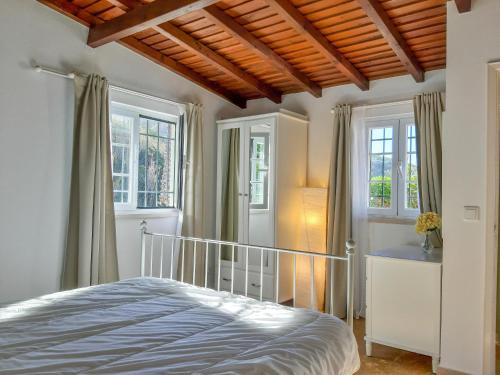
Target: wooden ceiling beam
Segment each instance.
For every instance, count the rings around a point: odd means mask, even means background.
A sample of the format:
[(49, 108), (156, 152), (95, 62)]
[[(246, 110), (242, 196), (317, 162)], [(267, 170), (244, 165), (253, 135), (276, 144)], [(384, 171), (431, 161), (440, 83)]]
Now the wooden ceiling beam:
[(97, 47), (129, 36), (148, 28), (171, 20), (186, 14), (203, 8), (217, 2), (219, 0), (156, 0), (154, 2), (135, 8), (128, 12), (111, 20), (91, 27), (88, 36), (88, 45), (92, 47)]
[(315, 46), (337, 69), (354, 83), (362, 90), (369, 90), (369, 81), (332, 43), (288, 0), (266, 0), (266, 3), (283, 18), (302, 36)]
[(398, 57), (409, 73), (412, 75), (416, 82), (424, 82), (424, 71), (411, 49), (388, 15), (383, 7), (378, 0), (357, 0), (368, 16), (378, 29)]
[(468, 12), (471, 10), (471, 0), (455, 0), (456, 5), (459, 13), (463, 13)]
[(200, 57), (206, 61), (217, 66), (217, 68), (234, 78), (252, 87), (266, 97), (276, 103), (281, 103), (281, 94), (270, 86), (260, 81), (254, 76), (243, 70), (238, 67), (224, 57), (203, 44), (171, 23), (167, 22), (152, 28), (156, 31)]
[(103, 21), (86, 11), (73, 4), (66, 0), (37, 0), (37, 1), (58, 12), (64, 15), (69, 17), (74, 20), (87, 27), (90, 27), (94, 24), (98, 22), (103, 22)]
[(321, 97), (322, 90), (320, 86), (311, 80), (303, 73), (294, 67), (275, 52), (227, 14), (216, 6), (212, 5), (203, 9), (204, 16), (216, 24), (246, 47), (274, 66), (279, 71), (286, 75), (304, 89), (316, 97)]
[(215, 94), (222, 97), (241, 108), (246, 108), (246, 99), (234, 93), (227, 90), (216, 83), (207, 79), (196, 72), (179, 63), (173, 59), (152, 48), (141, 42), (134, 37), (130, 36), (122, 39), (118, 42), (146, 58), (178, 74)]
[[(246, 108), (246, 99), (238, 95), (223, 88), (215, 82), (211, 81), (192, 70), (139, 41), (135, 38), (131, 36), (118, 41), (119, 43), (137, 53), (185, 78), (234, 104), (241, 108)], [(66, 0), (37, 0), (41, 3), (63, 14), (88, 27), (105, 22), (84, 10)]]

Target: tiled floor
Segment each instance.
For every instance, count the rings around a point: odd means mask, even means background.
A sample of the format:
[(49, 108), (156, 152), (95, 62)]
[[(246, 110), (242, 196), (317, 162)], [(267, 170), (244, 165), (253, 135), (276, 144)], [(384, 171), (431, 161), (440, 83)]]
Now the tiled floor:
[(419, 375), (424, 374), (428, 375), (432, 374), (432, 364), (431, 357), (421, 355), (380, 345), (373, 344), (372, 357), (367, 357), (365, 353), (364, 335), (365, 329), (365, 323), (364, 319), (354, 320), (354, 331), (358, 344), (361, 361), (361, 369), (355, 374), (364, 375)]

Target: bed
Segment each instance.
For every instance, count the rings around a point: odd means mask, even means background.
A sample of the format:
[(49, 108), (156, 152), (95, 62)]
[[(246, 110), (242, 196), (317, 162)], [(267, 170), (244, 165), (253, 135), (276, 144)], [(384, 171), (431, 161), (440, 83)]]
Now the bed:
[(179, 281), (155, 277), (139, 277), (117, 282), (51, 294), (0, 308), (0, 374), (168, 374), (352, 374), (359, 369), (359, 359), (356, 342), (351, 327), (336, 317), (308, 309), (293, 308), (187, 284)]

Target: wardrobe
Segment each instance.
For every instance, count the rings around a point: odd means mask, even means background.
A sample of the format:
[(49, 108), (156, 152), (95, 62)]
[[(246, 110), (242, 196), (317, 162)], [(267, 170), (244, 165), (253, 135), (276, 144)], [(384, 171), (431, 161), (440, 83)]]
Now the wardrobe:
[(256, 247), (236, 246), (221, 246), (220, 257), (215, 263), (215, 277), (220, 284), (220, 288), (240, 294), (245, 294), (245, 286), (248, 295), (258, 299), (286, 302), (292, 300), (293, 290), (293, 260), (291, 255), (283, 253), (276, 260), (276, 254), (260, 247), (300, 249), (303, 221), (302, 198), (302, 189), (306, 184), (307, 162), (307, 132), (308, 122), (306, 117), (289, 111), (282, 110), (278, 112), (248, 117), (235, 118), (218, 121), (217, 194), (217, 212), (216, 221), (217, 239)]

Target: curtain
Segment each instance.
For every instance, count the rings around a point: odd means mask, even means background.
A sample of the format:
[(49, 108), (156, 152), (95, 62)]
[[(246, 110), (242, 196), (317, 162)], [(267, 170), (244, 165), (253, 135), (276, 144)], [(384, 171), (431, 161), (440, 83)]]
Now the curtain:
[[(236, 242), (238, 241), (238, 211), (239, 177), (240, 155), (240, 128), (224, 130), (223, 135), (223, 156), (224, 158), (222, 166), (223, 179), (222, 184), (222, 199), (221, 228), (221, 240)], [(228, 245), (221, 248), (222, 254), (222, 259), (231, 259), (231, 249)]]
[[(331, 159), (329, 176), (327, 230), (327, 253), (334, 255), (345, 255), (345, 242), (351, 235), (351, 203), (350, 180), (350, 135), (351, 105), (337, 105), (334, 110), (333, 135)], [(325, 304), (325, 311), (332, 313), (337, 316), (342, 318), (346, 316), (346, 282), (347, 268), (343, 261), (330, 261), (327, 270)]]
[[(186, 107), (184, 133), (184, 173), (182, 197), (181, 230), (182, 236), (202, 238), (204, 235), (204, 207), (203, 198), (204, 194), (203, 159), (203, 139), (202, 116), (202, 109), (201, 105), (193, 104), (187, 104)], [(193, 272), (195, 255), (194, 252), (194, 244), (191, 242), (186, 242), (184, 248), (178, 258), (177, 276), (180, 281), (184, 272), (184, 281), (198, 285), (204, 285), (205, 276), (205, 249), (199, 247), (196, 252), (196, 271), (195, 280), (193, 280)], [(184, 262), (184, 270), (182, 270), (182, 262)]]
[(367, 208), (368, 196), (367, 175), (368, 177), (368, 151), (367, 146), (368, 142), (366, 129), (364, 121), (365, 116), (365, 112), (364, 108), (353, 109), (351, 124), (351, 163), (352, 215), (352, 239), (356, 242), (355, 263), (356, 284), (355, 295), (355, 308), (359, 315), (364, 315), (366, 287), (366, 277), (365, 256), (368, 252), (369, 241), (368, 214)]
[[(441, 143), (442, 113), (445, 109), (445, 98), (443, 93), (435, 92), (418, 95), (413, 99), (416, 129), (417, 153), (418, 166), (417, 164), (419, 190), (420, 208), (421, 212), (426, 212), (430, 211), (435, 212), (441, 215), (442, 211), (441, 203), (442, 199), (442, 147)], [(442, 239), (440, 231), (435, 231), (432, 238), (434, 246), (442, 247)]]
[(112, 179), (110, 133), (109, 122), (108, 83), (106, 79), (93, 74), (87, 77), (75, 76), (75, 117), (69, 215), (66, 249), (61, 280), (62, 290), (116, 281), (118, 280), (118, 271)]

